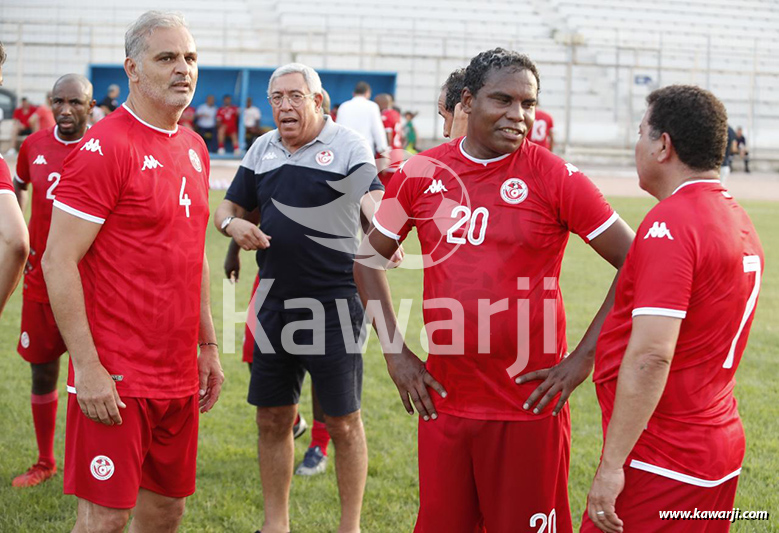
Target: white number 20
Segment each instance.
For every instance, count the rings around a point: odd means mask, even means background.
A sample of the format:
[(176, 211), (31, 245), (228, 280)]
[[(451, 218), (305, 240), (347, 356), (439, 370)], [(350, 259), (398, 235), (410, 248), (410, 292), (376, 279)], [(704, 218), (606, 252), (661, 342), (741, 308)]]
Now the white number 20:
[(759, 256), (754, 255), (744, 257), (743, 262), (744, 273), (755, 272), (755, 283), (752, 291), (747, 301), (744, 313), (737, 333), (733, 340), (727, 357), (723, 365), (723, 368), (729, 369), (733, 366), (736, 348), (741, 335), (748, 319), (755, 309), (756, 301), (759, 293), (761, 281), (761, 265)]
[[(447, 232), (447, 242), (454, 244), (465, 244), (467, 240), (463, 237), (457, 237), (453, 234), (470, 221), (467, 241), (474, 245), (479, 245), (483, 243), (485, 238), (489, 216), (488, 210), (483, 207), (479, 207), (472, 212), (467, 206), (456, 206), (451, 213), (451, 218), (461, 217)], [(482, 216), (478, 237), (476, 233), (477, 219), (481, 215)]]
[(179, 205), (185, 206), (186, 212), (186, 217), (189, 218), (190, 216), (190, 208), (189, 208), (192, 203), (191, 199), (189, 197), (185, 192), (186, 181), (186, 177), (182, 177), (182, 181), (180, 193), (179, 198)]
[(556, 522), (556, 509), (552, 509), (548, 516), (543, 513), (535, 513), (530, 519), (530, 526), (534, 528), (538, 526), (540, 521), (540, 526), (536, 533), (557, 533)]

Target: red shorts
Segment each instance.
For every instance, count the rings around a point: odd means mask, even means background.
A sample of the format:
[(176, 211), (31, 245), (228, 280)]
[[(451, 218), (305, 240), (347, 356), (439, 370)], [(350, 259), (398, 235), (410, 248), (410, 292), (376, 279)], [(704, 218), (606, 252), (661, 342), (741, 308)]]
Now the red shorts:
[(122, 425), (107, 426), (90, 420), (82, 412), (75, 394), (70, 393), (68, 400), (65, 453), (64, 492), (105, 507), (127, 509), (135, 506), (139, 487), (168, 497), (181, 498), (191, 495), (195, 490), (198, 426), (198, 395), (182, 398), (161, 400), (140, 398), (122, 398), (127, 407), (120, 410)]
[(224, 133), (224, 135), (229, 136), (231, 136), (237, 134), (237, 126), (234, 124), (223, 124), (222, 126)]
[(22, 309), (21, 330), (20, 338), (17, 346), (17, 350), (24, 360), (32, 364), (42, 364), (55, 361), (67, 350), (55, 320), (50, 304), (38, 302), (33, 300), (23, 299)]
[[(739, 477), (733, 478), (717, 486), (709, 488), (688, 484), (648, 472), (625, 466), (625, 488), (616, 500), (616, 513), (624, 523), (623, 530), (629, 532), (658, 531), (676, 533), (726, 533), (732, 523), (728, 520), (660, 520), (660, 511), (709, 511), (732, 511)], [(593, 524), (585, 510), (581, 529), (582, 533), (600, 533), (600, 529)]]
[(527, 422), (475, 420), (439, 413), (437, 420), (425, 422), (420, 419), (418, 435), (419, 450), (420, 506), (415, 533), (472, 533), (476, 532), (503, 533), (522, 531), (556, 531), (560, 533), (571, 533), (572, 527), (568, 496), (568, 472), (570, 453), (570, 414), (567, 405), (560, 415)]
[[(243, 356), (242, 361), (248, 363), (253, 363), (253, 354), (255, 345), (254, 336), (251, 331), (250, 325), (253, 323), (252, 311), (251, 306), (247, 311), (247, 316), (243, 342)], [(258, 273), (255, 279), (250, 297), (250, 301), (259, 286), (260, 279)]]

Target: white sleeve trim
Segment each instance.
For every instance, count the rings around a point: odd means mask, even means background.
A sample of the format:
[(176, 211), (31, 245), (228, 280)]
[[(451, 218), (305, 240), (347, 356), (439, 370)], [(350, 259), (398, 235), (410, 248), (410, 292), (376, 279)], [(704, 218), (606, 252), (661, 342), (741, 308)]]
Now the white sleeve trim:
[(12, 190), (2, 189), (1, 191), (0, 189), (0, 194), (6, 194), (15, 195), (15, 192)]
[(77, 394), (75, 387), (69, 385), (68, 384), (66, 388), (68, 393), (73, 394)]
[(633, 308), (632, 315), (633, 317), (646, 315), (657, 316), (662, 316), (682, 319), (686, 318), (686, 311), (665, 308), (649, 307)]
[(27, 185), (27, 182), (23, 181), (18, 175), (19, 174), (14, 174), (13, 178), (14, 180), (15, 181), (23, 185)]
[(99, 224), (103, 224), (105, 221), (105, 219), (88, 214), (73, 208), (57, 200), (54, 199), (53, 206), (62, 210), (70, 214), (87, 221)]
[(592, 240), (600, 235), (604, 232), (620, 218), (616, 210), (605, 222), (586, 236), (588, 242)]
[(378, 230), (384, 235), (394, 240), (399, 241), (401, 237), (385, 228), (380, 224), (374, 215), (372, 220), (374, 227)]
[(716, 487), (741, 474), (741, 468), (740, 468), (718, 480), (707, 480), (695, 477), (636, 460), (632, 460), (629, 467), (648, 472), (688, 484), (707, 488)]

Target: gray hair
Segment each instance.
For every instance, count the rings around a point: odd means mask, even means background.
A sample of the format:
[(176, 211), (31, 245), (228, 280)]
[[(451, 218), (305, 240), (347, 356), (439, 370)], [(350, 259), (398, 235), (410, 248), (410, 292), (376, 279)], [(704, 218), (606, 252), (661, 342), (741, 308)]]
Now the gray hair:
[(125, 35), (125, 48), (126, 56), (135, 60), (146, 50), (146, 42), (148, 37), (158, 28), (175, 28), (182, 27), (189, 30), (189, 26), (181, 13), (177, 12), (148, 11), (143, 14), (130, 26)]
[(306, 65), (299, 63), (290, 63), (276, 69), (271, 76), (268, 86), (268, 95), (270, 96), (272, 83), (278, 78), (287, 74), (298, 73), (302, 74), (311, 94), (322, 94), (323, 92), (322, 84), (318, 73), (312, 68)]

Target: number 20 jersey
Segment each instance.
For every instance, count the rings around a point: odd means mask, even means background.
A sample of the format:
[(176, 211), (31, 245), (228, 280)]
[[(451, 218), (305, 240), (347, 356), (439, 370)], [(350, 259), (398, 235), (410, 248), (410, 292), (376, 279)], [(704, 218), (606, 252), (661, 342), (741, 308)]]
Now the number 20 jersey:
[(701, 486), (714, 486), (738, 474), (745, 450), (744, 434), (733, 392), (736, 371), (745, 348), (757, 301), (764, 264), (763, 250), (756, 231), (747, 214), (717, 180), (688, 181), (653, 208), (642, 222), (620, 273), (614, 306), (605, 321), (598, 340), (594, 376), (606, 430), (612, 414), (620, 365), (630, 338), (633, 317), (645, 315), (678, 318), (682, 321), (666, 386), (656, 409), (628, 459), (630, 466)]
[[(197, 134), (185, 128), (168, 131), (156, 128), (138, 118), (127, 107), (123, 106), (89, 130), (80, 144), (66, 160), (54, 207), (86, 220), (102, 225), (93, 244), (79, 264), (89, 325), (102, 364), (113, 377), (120, 395), (149, 398), (175, 398), (194, 394), (198, 389), (197, 348), (205, 235), (208, 219), (209, 158), (205, 145)], [(68, 385), (73, 386), (72, 366)]]
[[(431, 349), (426, 368), (448, 391), (445, 400), (433, 393), (436, 409), (452, 415), (485, 420), (529, 420), (539, 417), (523, 410), (522, 405), (538, 383), (515, 385), (516, 375), (556, 365), (566, 351), (564, 308), (558, 284), (563, 253), (571, 231), (589, 242), (611, 226), (619, 218), (590, 180), (575, 167), (527, 140), (515, 152), (492, 160), (477, 160), (466, 154), (459, 139), (413, 157), (396, 173), (374, 218), (375, 227), (386, 236), (402, 241), (413, 227), (417, 229), (424, 261), (424, 318)], [(484, 309), (490, 305), (495, 312), (487, 320)], [(456, 345), (460, 334), (464, 338), (459, 349)], [(541, 415), (550, 415), (553, 403)], [(415, 258), (406, 257), (407, 268)]]

